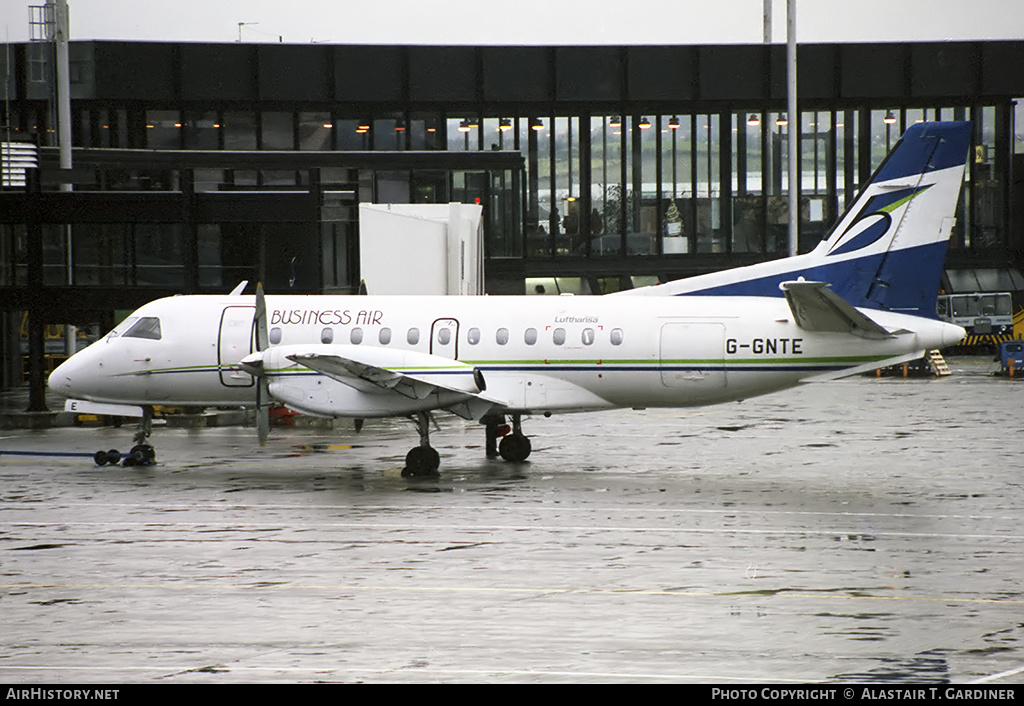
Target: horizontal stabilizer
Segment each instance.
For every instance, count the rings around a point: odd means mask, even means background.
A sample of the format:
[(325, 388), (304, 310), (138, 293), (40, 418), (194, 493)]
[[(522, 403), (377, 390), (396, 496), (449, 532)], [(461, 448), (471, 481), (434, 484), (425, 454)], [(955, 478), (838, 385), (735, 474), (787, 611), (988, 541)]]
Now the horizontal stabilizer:
[(797, 325), (809, 331), (851, 333), (865, 338), (882, 339), (895, 337), (894, 335), (867, 316), (856, 309), (828, 288), (829, 284), (822, 282), (798, 281), (790, 281), (779, 284), (784, 293)]

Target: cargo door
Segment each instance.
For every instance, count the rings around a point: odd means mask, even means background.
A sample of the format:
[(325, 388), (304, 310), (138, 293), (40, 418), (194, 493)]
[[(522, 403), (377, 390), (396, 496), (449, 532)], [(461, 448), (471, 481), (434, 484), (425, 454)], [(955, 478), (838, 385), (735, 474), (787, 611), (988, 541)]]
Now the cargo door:
[(725, 388), (727, 380), (724, 364), (725, 328), (721, 323), (688, 322), (682, 323), (673, 322), (662, 325), (660, 347), (661, 379), (665, 386), (674, 388), (687, 387), (706, 389)]

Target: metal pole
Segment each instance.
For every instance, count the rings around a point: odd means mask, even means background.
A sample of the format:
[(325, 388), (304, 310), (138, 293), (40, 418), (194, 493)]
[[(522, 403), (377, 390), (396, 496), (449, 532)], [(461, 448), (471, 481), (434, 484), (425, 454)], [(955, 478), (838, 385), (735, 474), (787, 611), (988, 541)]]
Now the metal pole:
[(773, 18), (772, 0), (763, 0), (763, 42), (766, 46), (772, 44), (773, 38), (772, 22)]
[[(69, 12), (67, 0), (55, 0), (55, 25), (54, 38), (56, 53), (57, 107), (58, 139), (61, 169), (72, 169), (71, 123), (68, 44), (69, 38)], [(70, 184), (62, 184), (62, 190), (70, 190)]]
[[(55, 0), (54, 37), (56, 64), (57, 121), (60, 168), (69, 172), (72, 168), (72, 151), (69, 64), (69, 8), (67, 0)], [(70, 225), (65, 225), (66, 284), (73, 284), (72, 234)], [(76, 329), (68, 323), (65, 327), (65, 353), (70, 356), (76, 352)], [(72, 184), (65, 182), (60, 185), (61, 191), (72, 191)]]
[(800, 186), (799, 181), (800, 170), (799, 159), (799, 115), (797, 107), (796, 6), (798, 0), (787, 0), (787, 43), (788, 111), (787, 139), (788, 145), (788, 209), (789, 223), (788, 236), (789, 256), (797, 255)]

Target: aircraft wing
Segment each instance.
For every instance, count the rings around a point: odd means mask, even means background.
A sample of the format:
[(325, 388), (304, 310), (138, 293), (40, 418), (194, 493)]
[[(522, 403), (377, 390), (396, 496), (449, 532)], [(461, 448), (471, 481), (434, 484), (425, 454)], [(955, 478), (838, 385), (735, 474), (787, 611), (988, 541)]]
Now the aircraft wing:
[(337, 346), (326, 345), (290, 352), (284, 356), (290, 360), (363, 392), (394, 393), (413, 399), (423, 399), (437, 392), (457, 393), (461, 400), (443, 408), (467, 419), (477, 418), (494, 406), (504, 406), (507, 402), (484, 393), (486, 386), (480, 370), (456, 360), (410, 351), (390, 351), (375, 347)]
[(806, 330), (813, 331), (850, 333), (866, 338), (882, 339), (892, 338), (900, 332), (891, 332), (886, 329), (848, 303), (828, 288), (828, 283), (799, 280), (784, 282), (779, 285), (784, 293), (797, 325)]

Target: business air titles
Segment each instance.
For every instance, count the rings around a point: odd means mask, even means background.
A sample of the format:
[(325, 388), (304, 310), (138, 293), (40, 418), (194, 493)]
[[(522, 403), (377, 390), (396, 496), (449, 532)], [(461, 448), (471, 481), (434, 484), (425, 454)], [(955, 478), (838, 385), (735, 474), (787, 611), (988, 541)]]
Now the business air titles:
[(326, 310), (308, 309), (310, 310), (295, 309), (291, 310), (274, 310), (271, 314), (269, 325), (319, 325), (323, 326), (346, 325), (380, 325), (384, 314), (382, 310), (361, 310), (355, 311), (348, 309), (341, 310), (337, 309)]

